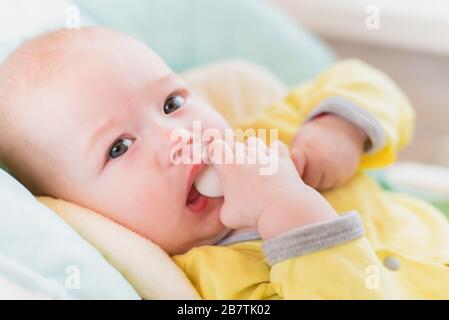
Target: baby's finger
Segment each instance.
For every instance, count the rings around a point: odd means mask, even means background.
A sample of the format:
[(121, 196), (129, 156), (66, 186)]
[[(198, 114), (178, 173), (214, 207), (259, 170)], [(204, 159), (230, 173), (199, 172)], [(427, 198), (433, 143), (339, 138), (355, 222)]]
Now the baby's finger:
[(290, 156), (288, 148), (282, 141), (276, 140), (270, 144), (270, 149), (275, 150), (279, 156), (283, 158), (287, 158)]
[(301, 177), (303, 177), (307, 163), (307, 159), (305, 155), (305, 153), (301, 148), (297, 147), (290, 150), (290, 155), (297, 170)]
[(251, 136), (246, 139), (245, 144), (248, 150), (248, 156), (251, 157), (256, 157), (261, 156), (259, 155), (266, 156), (267, 154), (268, 148), (263, 140), (255, 136)]
[(323, 174), (322, 177), (321, 181), (319, 183), (316, 188), (321, 191), (329, 190), (330, 189), (335, 186), (336, 182), (334, 175), (330, 174)]
[(316, 169), (317, 168), (312, 165), (307, 165), (304, 169), (303, 177), (303, 181), (308, 185), (311, 187), (316, 189), (320, 183), (320, 182), (323, 178), (323, 176), (320, 171)]
[(216, 165), (229, 164), (233, 163), (234, 155), (233, 148), (225, 141), (221, 139), (216, 139), (210, 143), (208, 147), (208, 156), (212, 164)]
[(247, 164), (255, 164), (259, 165), (267, 163), (268, 153), (268, 148), (263, 140), (254, 136), (246, 138), (245, 145), (245, 153)]

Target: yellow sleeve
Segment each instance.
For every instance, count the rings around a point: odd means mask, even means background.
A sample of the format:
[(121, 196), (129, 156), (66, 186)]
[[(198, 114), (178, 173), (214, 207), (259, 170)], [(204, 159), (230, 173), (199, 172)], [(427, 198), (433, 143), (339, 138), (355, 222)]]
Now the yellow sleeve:
[[(392, 284), (380, 273), (384, 272), (372, 247), (363, 234), (363, 225), (357, 212), (349, 212), (336, 219), (291, 230), (264, 241), (257, 241), (236, 243), (229, 246), (206, 246), (195, 248), (183, 255), (172, 257), (179, 267), (184, 271), (201, 296), (206, 299), (317, 299), (372, 298), (386, 298), (396, 296), (390, 289)], [(374, 282), (369, 276), (369, 272), (374, 272)]]
[(397, 290), (386, 273), (370, 244), (366, 238), (362, 237), (353, 241), (330, 248), (279, 262), (272, 266), (270, 274), (270, 281), (275, 290), (282, 299), (390, 299), (398, 297)]
[(321, 103), (333, 98), (340, 98), (359, 108), (379, 124), (385, 136), (385, 141), (379, 149), (372, 153), (365, 153), (361, 162), (361, 168), (369, 168), (385, 166), (395, 161), (398, 150), (405, 146), (411, 137), (414, 125), (414, 112), (408, 100), (394, 82), (383, 73), (358, 60), (346, 60), (338, 63), (320, 75), (315, 80), (304, 84), (294, 89), (281, 101), (267, 107), (262, 113), (254, 115), (242, 121), (232, 124), (237, 128), (244, 129), (278, 129), (278, 138), (289, 145), (292, 141), (299, 127)]
[(233, 299), (237, 300), (256, 299), (262, 300), (271, 299), (389, 299), (401, 297), (400, 290), (394, 284), (396, 280), (387, 274), (367, 239), (364, 237), (333, 247), (279, 262), (270, 267), (264, 260), (260, 247), (261, 241), (254, 241), (234, 244), (226, 247), (207, 246), (196, 248), (185, 254), (172, 257), (177, 264), (185, 273), (195, 288), (203, 299)]
[(213, 300), (218, 299), (233, 299), (237, 300), (258, 299), (279, 299), (279, 297), (273, 288), (269, 281), (269, 277), (270, 267), (265, 263), (261, 249), (261, 240), (236, 243), (226, 246), (207, 246), (197, 247), (182, 255), (178, 255), (171, 257), (174, 261), (188, 277), (194, 287), (203, 299)]

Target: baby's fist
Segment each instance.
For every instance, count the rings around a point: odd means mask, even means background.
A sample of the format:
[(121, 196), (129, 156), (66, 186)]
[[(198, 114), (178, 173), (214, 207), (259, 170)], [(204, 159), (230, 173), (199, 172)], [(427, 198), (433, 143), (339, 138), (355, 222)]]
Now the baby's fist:
[(338, 116), (329, 114), (325, 114), (305, 123), (299, 130), (295, 138), (290, 151), (292, 159), (299, 173), (306, 184), (318, 190), (328, 190), (339, 186), (345, 183), (355, 172), (358, 167), (365, 143), (367, 139), (366, 133), (361, 129), (350, 122)]

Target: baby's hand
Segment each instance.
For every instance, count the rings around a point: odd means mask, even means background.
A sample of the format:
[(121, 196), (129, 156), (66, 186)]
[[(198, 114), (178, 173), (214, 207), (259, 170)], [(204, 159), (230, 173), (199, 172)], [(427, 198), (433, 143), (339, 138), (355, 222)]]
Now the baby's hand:
[(361, 129), (350, 122), (336, 115), (326, 114), (304, 124), (299, 130), (295, 138), (290, 151), (292, 159), (299, 173), (306, 184), (318, 190), (327, 190), (344, 184), (355, 172), (358, 167), (365, 143), (367, 139), (366, 133)]
[[(257, 228), (262, 238), (266, 239), (299, 226), (320, 221), (335, 216), (334, 211), (318, 193), (303, 183), (289, 155), (287, 147), (280, 142), (275, 142), (268, 148), (261, 140), (251, 137), (246, 144), (236, 143), (231, 146), (223, 140), (216, 140), (212, 143), (211, 158), (214, 166), (217, 170), (222, 184), (225, 200), (219, 216), (223, 224), (231, 229), (250, 228)], [(224, 163), (222, 156), (227, 148), (227, 154), (232, 155), (233, 159), (229, 158), (228, 163)], [(269, 160), (270, 168), (273, 168), (273, 160), (276, 164), (272, 172), (264, 172), (263, 168), (267, 168)]]

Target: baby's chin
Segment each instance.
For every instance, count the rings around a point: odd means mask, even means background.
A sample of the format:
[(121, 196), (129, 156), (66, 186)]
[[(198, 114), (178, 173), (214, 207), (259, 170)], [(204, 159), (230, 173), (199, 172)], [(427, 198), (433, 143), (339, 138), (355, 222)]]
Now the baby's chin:
[(218, 242), (228, 234), (231, 230), (223, 225), (220, 220), (220, 211), (224, 202), (224, 198), (222, 197), (214, 198), (201, 196), (205, 198), (197, 200), (199, 201), (193, 205), (186, 205), (185, 213), (190, 221), (190, 224), (194, 230), (196, 238), (193, 244), (190, 245), (188, 249), (190, 249), (196, 246), (207, 245), (212, 245)]

